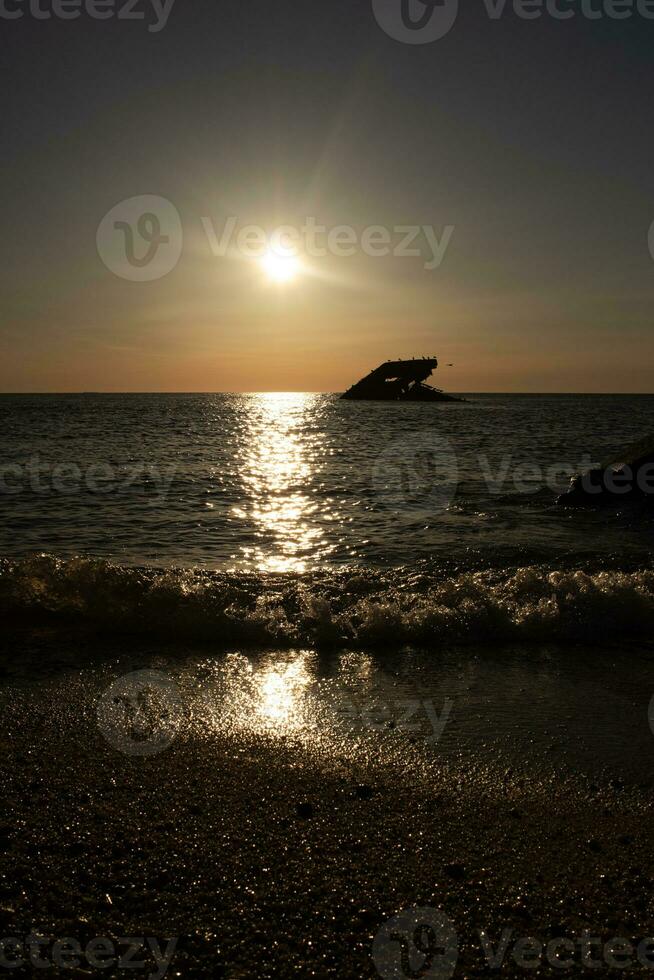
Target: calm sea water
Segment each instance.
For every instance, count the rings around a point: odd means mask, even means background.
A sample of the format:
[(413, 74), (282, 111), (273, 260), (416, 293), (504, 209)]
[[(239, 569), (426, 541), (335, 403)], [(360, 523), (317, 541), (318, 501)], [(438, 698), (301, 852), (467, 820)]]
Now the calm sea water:
[(90, 395), (0, 397), (0, 611), (38, 610), (90, 617), (104, 625), (208, 636), (229, 643), (297, 645), (322, 640), (363, 645), (385, 641), (413, 644), (492, 638), (582, 639), (649, 634), (654, 627), (654, 571), (650, 571), (654, 521), (646, 510), (635, 508), (582, 512), (558, 507), (555, 500), (573, 474), (654, 430), (654, 397), (471, 395), (465, 404), (395, 404), (342, 402), (336, 396), (310, 394)]
[(510, 561), (590, 555), (643, 555), (652, 544), (654, 525), (640, 513), (574, 513), (555, 506), (556, 493), (567, 485), (567, 474), (654, 430), (654, 397), (470, 395), (466, 404), (436, 405), (341, 402), (336, 396), (307, 394), (207, 395), (0, 396), (1, 555), (22, 557), (35, 552), (102, 557), (123, 563), (298, 572), (355, 565), (378, 567), (434, 559)]

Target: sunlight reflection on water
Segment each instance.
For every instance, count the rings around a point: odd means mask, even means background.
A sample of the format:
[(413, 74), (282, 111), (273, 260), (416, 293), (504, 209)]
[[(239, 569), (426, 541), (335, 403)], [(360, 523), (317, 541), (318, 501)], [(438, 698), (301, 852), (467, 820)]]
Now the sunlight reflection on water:
[[(578, 470), (583, 451), (603, 457), (654, 426), (654, 397), (477, 395), (457, 405), (341, 401), (334, 395), (309, 393), (5, 396), (0, 399), (2, 462), (21, 476), (9, 478), (10, 492), (1, 493), (0, 555), (19, 558), (43, 551), (62, 557), (102, 557), (124, 564), (272, 573), (305, 574), (342, 567), (387, 567), (446, 557), (474, 567), (479, 556), (512, 565), (543, 561), (546, 556), (631, 553), (640, 561), (652, 541), (652, 517), (596, 513), (574, 514), (553, 505), (557, 489), (525, 474), (525, 467), (542, 474), (564, 464)], [(428, 467), (424, 447), (451, 446), (456, 460), (449, 469), (438, 452)]]
[(315, 502), (305, 490), (315, 484), (324, 454), (326, 438), (324, 433), (309, 432), (309, 410), (314, 408), (316, 396), (303, 393), (263, 393), (253, 396), (253, 407), (248, 419), (242, 477), (247, 497), (244, 507), (233, 508), (233, 516), (249, 518), (254, 522), (260, 542), (252, 547), (242, 547), (242, 553), (259, 571), (302, 572), (306, 570), (308, 557), (315, 559), (327, 557), (335, 548), (327, 543), (324, 529), (313, 520), (315, 513), (329, 508), (329, 501)]

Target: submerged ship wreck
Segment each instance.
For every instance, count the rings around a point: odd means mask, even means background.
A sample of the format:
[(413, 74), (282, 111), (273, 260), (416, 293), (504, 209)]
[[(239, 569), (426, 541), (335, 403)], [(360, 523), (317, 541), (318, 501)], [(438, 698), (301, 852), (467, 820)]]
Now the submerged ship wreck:
[(375, 369), (351, 387), (342, 395), (342, 399), (361, 400), (379, 400), (402, 401), (459, 402), (464, 400), (447, 394), (439, 389), (425, 383), (439, 363), (435, 357), (423, 357), (406, 360), (387, 361)]

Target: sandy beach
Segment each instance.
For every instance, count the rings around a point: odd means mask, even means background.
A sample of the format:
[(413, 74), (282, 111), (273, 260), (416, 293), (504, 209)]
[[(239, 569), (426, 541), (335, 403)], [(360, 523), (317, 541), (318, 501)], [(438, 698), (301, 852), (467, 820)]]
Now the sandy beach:
[[(65, 975), (92, 975), (85, 951), (89, 942), (105, 937), (119, 956), (124, 937), (144, 937), (133, 975), (171, 976), (280, 977), (485, 976), (495, 955), (503, 976), (521, 975), (538, 964), (543, 975), (598, 968), (624, 976), (649, 969), (638, 962), (636, 949), (652, 930), (653, 822), (647, 702), (641, 715), (642, 745), (633, 739), (612, 756), (620, 725), (629, 725), (625, 702), (638, 686), (635, 680), (612, 697), (625, 699), (602, 716), (602, 687), (615, 688), (609, 667), (616, 651), (606, 651), (595, 672), (596, 717), (610, 763), (577, 750), (574, 736), (558, 755), (547, 726), (531, 722), (531, 742), (491, 711), (486, 716), (484, 744), (475, 752), (466, 729), (477, 711), (474, 680), (459, 690), (437, 740), (426, 724), (406, 725), (406, 685), (397, 677), (394, 717), (376, 714), (354, 728), (352, 709), (383, 690), (385, 669), (359, 655), (365, 672), (352, 684), (354, 654), (349, 655), (350, 701), (329, 699), (329, 678), (342, 677), (342, 665), (322, 664), (306, 685), (291, 654), (271, 672), (264, 655), (249, 658), (251, 686), (244, 682), (243, 663), (197, 649), (192, 651), (104, 639), (89, 634), (40, 629), (14, 631), (2, 664), (3, 745), (1, 771), (6, 806), (0, 831), (0, 903), (3, 937), (50, 936), (39, 955), (51, 958), (53, 941), (73, 938), (84, 953)], [(160, 744), (150, 729), (130, 749), (101, 707), (108, 688), (118, 680), (145, 669), (170, 679), (179, 698), (163, 718)], [(437, 951), (431, 971), (402, 972), (399, 944), (385, 941), (384, 924), (398, 914), (418, 907), (454, 927), (456, 952)], [(497, 704), (493, 681), (505, 683), (512, 656), (488, 653), (482, 689)], [(545, 945), (552, 939), (572, 941), (570, 966), (552, 965)], [(434, 716), (443, 719), (449, 693), (425, 678), (421, 700), (431, 688)], [(631, 954), (602, 947), (616, 937), (634, 944)], [(533, 670), (543, 702), (542, 663), (535, 656)], [(557, 695), (574, 683), (557, 673)], [(425, 963), (425, 956), (410, 951), (408, 965)], [(321, 695), (332, 722), (315, 708)], [(534, 705), (536, 685), (520, 695)], [(548, 718), (548, 704), (542, 702), (535, 718)], [(648, 654), (641, 652), (642, 670), (648, 670)], [(537, 946), (515, 946), (530, 936)], [(35, 677), (30, 658), (42, 665)], [(22, 666), (11, 654), (23, 650)]]

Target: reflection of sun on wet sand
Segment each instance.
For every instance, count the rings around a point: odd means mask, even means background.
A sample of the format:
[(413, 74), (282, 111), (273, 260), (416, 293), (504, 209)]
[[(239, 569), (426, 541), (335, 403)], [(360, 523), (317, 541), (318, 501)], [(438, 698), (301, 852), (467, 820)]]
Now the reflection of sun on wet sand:
[[(406, 661), (367, 654), (272, 653), (221, 657), (128, 645), (119, 664), (112, 644), (84, 643), (79, 635), (23, 633), (16, 641), (26, 652), (24, 675), (11, 674), (0, 689), (5, 730), (0, 776), (6, 793), (0, 866), (1, 903), (16, 930), (44, 922), (55, 935), (179, 936), (171, 975), (206, 977), (208, 967), (229, 976), (376, 976), (371, 950), (384, 923), (416, 905), (441, 911), (457, 927), (459, 972), (473, 974), (485, 968), (477, 930), (484, 927), (495, 948), (505, 928), (542, 939), (579, 935), (587, 923), (610, 923), (610, 934), (638, 939), (649, 933), (651, 891), (647, 869), (654, 840), (650, 795), (652, 771), (643, 768), (648, 738), (625, 716), (624, 705), (638, 697), (649, 662), (616, 681), (612, 654), (593, 658), (595, 694), (592, 706), (573, 673), (563, 675), (547, 651), (526, 664), (523, 652), (480, 659), (469, 653), (422, 657), (406, 652)], [(128, 678), (145, 658), (171, 683), (166, 692), (179, 707), (177, 736), (151, 758), (135, 757), (111, 744), (96, 716), (97, 702), (117, 676)], [(454, 703), (438, 742), (429, 742), (428, 712), (407, 714), (407, 704), (431, 701), (440, 717), (446, 699)], [(30, 657), (51, 666), (49, 673), (31, 671)], [(509, 956), (502, 972), (523, 976)], [(73, 643), (76, 663), (55, 667), (57, 658), (67, 661)], [(573, 719), (567, 743), (559, 726)]]

